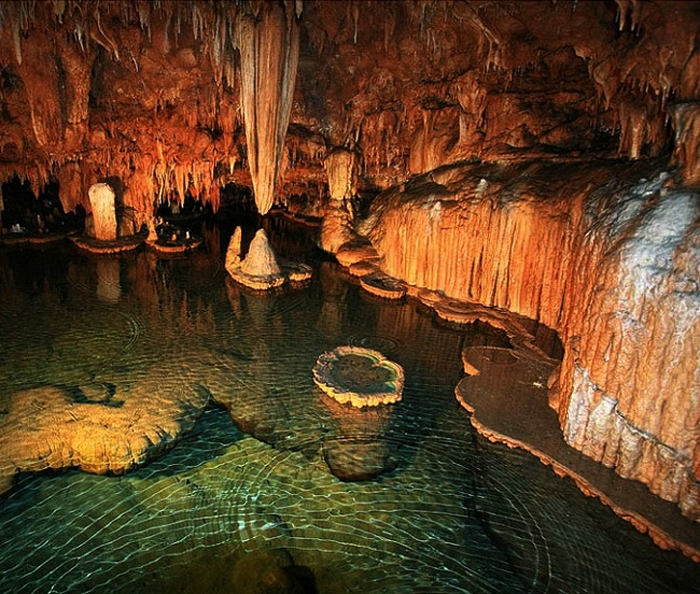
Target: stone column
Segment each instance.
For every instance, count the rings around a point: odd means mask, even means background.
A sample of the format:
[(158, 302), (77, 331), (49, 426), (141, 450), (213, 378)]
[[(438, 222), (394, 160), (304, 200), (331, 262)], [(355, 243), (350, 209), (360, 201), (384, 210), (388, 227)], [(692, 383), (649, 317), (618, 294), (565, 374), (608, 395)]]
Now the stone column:
[(92, 210), (95, 233), (95, 238), (100, 240), (111, 241), (116, 240), (117, 236), (117, 225), (115, 209), (115, 193), (111, 186), (105, 183), (96, 183), (91, 186), (88, 192)]
[(355, 155), (352, 151), (342, 148), (338, 148), (329, 153), (325, 161), (325, 168), (327, 172), (330, 198), (321, 227), (321, 248), (330, 253), (336, 253), (340, 246), (356, 237), (352, 224), (352, 209), (351, 200), (356, 182)]

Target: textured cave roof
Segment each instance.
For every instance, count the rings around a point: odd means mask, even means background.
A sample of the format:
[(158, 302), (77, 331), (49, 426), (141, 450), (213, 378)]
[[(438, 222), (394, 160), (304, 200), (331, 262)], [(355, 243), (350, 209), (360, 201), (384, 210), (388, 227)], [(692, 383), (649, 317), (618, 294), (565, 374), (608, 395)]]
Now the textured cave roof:
[[(281, 4), (300, 26), (300, 55), (279, 195), (322, 197), (328, 192), (323, 160), (328, 150), (341, 146), (360, 154), (359, 190), (381, 189), (438, 166), (459, 161), (553, 157), (608, 156), (638, 159), (671, 153), (673, 132), (668, 109), (670, 104), (697, 100), (700, 93), (699, 2), (626, 0), (577, 2), (572, 0), (502, 1), (306, 1)], [(149, 1), (145, 0), (20, 2), (0, 4), (0, 179), (18, 174), (39, 189), (50, 180), (58, 180), (65, 209), (84, 202), (88, 186), (101, 179), (118, 178), (124, 185), (124, 202), (143, 210), (174, 190), (181, 197), (190, 185), (217, 209), (220, 188), (229, 182), (250, 187), (240, 96), (240, 42), (234, 25), (240, 14), (260, 10), (256, 2)]]

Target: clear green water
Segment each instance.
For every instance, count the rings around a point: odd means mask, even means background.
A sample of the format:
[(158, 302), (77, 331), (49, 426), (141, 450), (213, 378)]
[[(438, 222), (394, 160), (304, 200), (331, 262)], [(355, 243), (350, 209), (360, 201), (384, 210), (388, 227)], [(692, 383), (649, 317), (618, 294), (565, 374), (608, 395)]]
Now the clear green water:
[[(146, 252), (114, 257), (84, 255), (68, 244), (46, 250), (0, 251), (0, 404), (22, 389), (45, 385), (89, 388), (109, 384), (118, 396), (149, 382), (203, 386), (213, 397), (254, 422), (259, 440), (238, 430), (222, 407), (211, 406), (171, 452), (123, 476), (96, 476), (74, 470), (38, 476), (20, 475), (14, 488), (0, 499), (0, 593), (237, 593), (304, 591), (322, 593), (489, 593), (656, 594), (700, 591), (700, 568), (681, 555), (657, 549), (649, 539), (524, 452), (490, 444), (474, 434), (466, 412), (457, 403), (452, 392), (461, 375), (459, 354), (463, 343), (490, 340), (441, 326), (415, 302), (383, 303), (366, 294), (331, 263), (312, 258), (307, 238), (287, 230), (284, 221), (271, 221), (278, 255), (315, 264), (312, 284), (268, 295), (253, 294), (228, 281), (222, 262), (228, 232), (210, 228), (204, 246), (185, 259), (163, 259)], [(386, 415), (347, 420), (323, 403), (310, 373), (320, 352), (345, 344), (376, 348), (405, 368), (404, 399)], [(345, 483), (331, 474), (323, 453), (347, 443), (361, 443), (394, 468), (371, 480)], [(297, 590), (260, 586), (281, 549), (293, 559)]]

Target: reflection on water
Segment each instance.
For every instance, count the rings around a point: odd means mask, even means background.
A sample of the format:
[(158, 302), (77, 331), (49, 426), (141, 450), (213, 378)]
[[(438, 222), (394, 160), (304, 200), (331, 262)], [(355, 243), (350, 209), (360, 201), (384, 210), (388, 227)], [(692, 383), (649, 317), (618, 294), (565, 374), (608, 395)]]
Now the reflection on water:
[[(0, 503), (0, 591), (16, 593), (304, 592), (335, 593), (661, 593), (698, 591), (700, 570), (683, 556), (658, 550), (649, 540), (525, 453), (489, 444), (473, 434), (467, 414), (456, 402), (452, 391), (461, 376), (460, 352), (463, 345), (500, 344), (498, 334), (476, 326), (461, 331), (438, 323), (415, 302), (383, 303), (367, 295), (332, 263), (318, 260), (312, 283), (261, 296), (230, 282), (221, 264), (230, 229), (209, 228), (204, 246), (186, 258), (162, 259), (148, 252), (101, 258), (80, 254), (67, 245), (43, 251), (0, 251), (0, 328), (4, 346), (0, 367), (0, 404), (19, 391), (40, 386), (61, 386), (86, 394), (89, 386), (108, 386), (116, 394), (136, 393), (143, 384), (202, 385), (215, 401), (174, 449), (124, 476), (97, 476), (75, 470), (40, 476), (22, 474)], [(404, 397), (387, 415), (350, 416), (323, 402), (310, 373), (320, 352), (345, 344), (378, 349), (406, 370)], [(273, 246), (283, 258), (310, 261), (309, 239), (271, 218)], [(383, 473), (369, 481), (343, 482), (329, 470), (328, 459), (380, 462)], [(0, 431), (7, 412), (3, 404)]]

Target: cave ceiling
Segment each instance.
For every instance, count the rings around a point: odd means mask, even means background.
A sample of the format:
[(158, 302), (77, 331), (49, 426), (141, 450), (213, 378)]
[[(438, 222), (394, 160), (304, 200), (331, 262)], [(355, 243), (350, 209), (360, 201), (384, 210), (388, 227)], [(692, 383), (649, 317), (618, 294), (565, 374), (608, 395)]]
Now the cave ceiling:
[[(645, 158), (671, 155), (674, 135), (668, 106), (697, 100), (700, 94), (700, 3), (679, 1), (442, 1), (297, 0), (277, 4), (298, 29), (298, 63), (275, 201), (298, 195), (314, 201), (328, 193), (325, 154), (340, 146), (358, 155), (358, 193), (380, 190), (441, 165), (468, 160), (489, 161), (530, 158)], [(61, 200), (67, 211), (87, 202), (87, 188), (101, 179), (119, 179), (125, 203), (145, 212), (175, 193), (182, 198), (188, 187), (217, 209), (221, 201), (220, 188), (231, 183), (251, 187), (242, 89), (249, 77), (242, 76), (243, 37), (237, 24), (243, 16), (255, 19), (266, 9), (263, 2), (123, 0), (115, 1), (24, 1), (0, 3), (0, 179), (18, 175), (38, 190), (51, 180), (59, 182)]]

